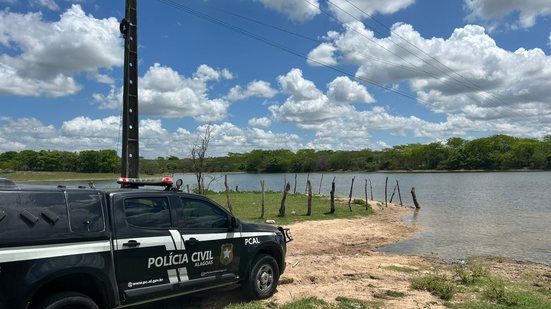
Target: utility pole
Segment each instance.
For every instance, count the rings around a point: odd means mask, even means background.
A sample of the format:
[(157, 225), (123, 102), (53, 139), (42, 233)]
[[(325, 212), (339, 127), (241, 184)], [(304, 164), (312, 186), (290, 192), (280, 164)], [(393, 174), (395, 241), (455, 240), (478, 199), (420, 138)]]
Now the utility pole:
[(137, 50), (138, 46), (137, 39), (137, 0), (125, 0), (125, 17), (120, 24), (120, 30), (125, 40), (124, 63), (123, 107), (122, 132), (122, 150), (121, 177), (134, 178), (139, 178), (139, 145), (138, 90), (138, 59)]

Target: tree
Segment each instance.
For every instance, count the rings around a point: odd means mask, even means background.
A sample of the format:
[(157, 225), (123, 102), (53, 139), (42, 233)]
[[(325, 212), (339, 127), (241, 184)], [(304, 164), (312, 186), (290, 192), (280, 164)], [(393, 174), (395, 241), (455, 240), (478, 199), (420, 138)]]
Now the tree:
[(197, 184), (197, 188), (198, 194), (204, 194), (204, 178), (205, 162), (205, 158), (211, 138), (212, 130), (212, 126), (209, 124), (204, 127), (204, 132), (199, 136), (197, 141), (192, 145), (190, 150), (193, 166), (193, 170), (196, 178)]

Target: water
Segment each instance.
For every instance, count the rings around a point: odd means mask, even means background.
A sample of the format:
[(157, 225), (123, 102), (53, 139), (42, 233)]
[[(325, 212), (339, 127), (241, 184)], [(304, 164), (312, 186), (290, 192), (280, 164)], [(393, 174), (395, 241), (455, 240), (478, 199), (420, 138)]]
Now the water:
[[(348, 196), (352, 177), (355, 177), (353, 197), (365, 198), (364, 185), (367, 178), (372, 180), (375, 200), (384, 200), (384, 189), (385, 177), (389, 177), (388, 188), (388, 197), (392, 194), (396, 178), (400, 181), (401, 192), (404, 203), (412, 205), (411, 187), (415, 187), (418, 200), (422, 209), (417, 213), (406, 216), (404, 220), (421, 228), (422, 232), (410, 239), (385, 246), (380, 251), (407, 254), (431, 255), (453, 260), (475, 255), (494, 255), (551, 264), (551, 172), (500, 172), (496, 173), (324, 173), (320, 191), (320, 181), (323, 174), (315, 173), (309, 175), (314, 192), (328, 195), (332, 179), (336, 176), (336, 195)], [(294, 189), (294, 174), (228, 174), (229, 187), (243, 191), (260, 190), (259, 180), (265, 180), (266, 190), (281, 191), (284, 185), (284, 179), (291, 183), (291, 193)], [(209, 184), (209, 188), (216, 191), (224, 190), (223, 174), (211, 174), (205, 180), (205, 185)], [(304, 194), (307, 174), (298, 174), (296, 191)], [(194, 174), (175, 175), (175, 179), (182, 178), (185, 184), (194, 185)], [(114, 186), (112, 182), (97, 182), (98, 187)], [(398, 202), (398, 197), (394, 196), (394, 202)]]

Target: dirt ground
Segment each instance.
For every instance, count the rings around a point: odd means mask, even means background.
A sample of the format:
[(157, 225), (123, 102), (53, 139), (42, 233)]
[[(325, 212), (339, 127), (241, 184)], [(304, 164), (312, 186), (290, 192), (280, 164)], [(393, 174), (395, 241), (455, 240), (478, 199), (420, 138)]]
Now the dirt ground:
[[(404, 293), (406, 295), (398, 299), (384, 300), (384, 308), (443, 308), (439, 299), (426, 292), (411, 290), (407, 277), (416, 269), (428, 269), (435, 266), (431, 262), (418, 256), (396, 255), (382, 253), (374, 251), (380, 246), (408, 238), (418, 231), (417, 227), (403, 223), (401, 217), (414, 209), (389, 204), (387, 208), (376, 202), (371, 205), (375, 211), (375, 215), (359, 219), (344, 219), (296, 223), (290, 226), (295, 239), (288, 247), (287, 269), (281, 279), (281, 283), (272, 301), (281, 304), (301, 298), (314, 296), (333, 303), (338, 296), (367, 300), (382, 301), (372, 295), (393, 291)], [(399, 271), (408, 269), (413, 271)]]
[[(419, 274), (449, 268), (444, 261), (416, 256), (400, 255), (382, 253), (375, 250), (383, 245), (408, 238), (420, 231), (417, 227), (405, 223), (400, 219), (414, 209), (391, 204), (387, 207), (374, 201), (371, 205), (375, 211), (374, 215), (357, 219), (341, 219), (322, 221), (309, 221), (288, 225), (291, 229), (294, 239), (288, 246), (286, 271), (282, 276), (276, 293), (273, 297), (265, 301), (267, 308), (269, 303), (282, 305), (305, 297), (316, 297), (332, 303), (340, 296), (376, 302), (382, 308), (445, 308), (442, 300), (425, 291), (414, 290), (410, 286), (410, 278)], [(163, 308), (180, 308), (184, 303), (186, 307), (201, 308), (222, 308), (231, 303), (239, 303), (243, 301), (235, 291), (207, 292), (186, 297), (183, 304), (181, 299), (167, 304)], [(488, 268), (507, 277), (522, 276), (527, 270), (549, 276), (551, 282), (551, 267), (538, 264), (492, 259), (483, 261)], [(404, 293), (403, 297), (380, 297), (389, 291)]]

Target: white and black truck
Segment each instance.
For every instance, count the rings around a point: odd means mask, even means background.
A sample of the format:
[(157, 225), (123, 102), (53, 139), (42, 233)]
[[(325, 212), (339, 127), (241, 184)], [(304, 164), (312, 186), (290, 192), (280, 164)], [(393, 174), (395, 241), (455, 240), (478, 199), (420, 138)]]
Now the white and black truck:
[[(127, 188), (119, 189), (96, 189), (79, 187), (20, 185), (6, 179), (0, 179), (0, 309), (118, 308), (239, 283), (252, 299), (268, 298), (275, 292), (279, 278), (285, 268), (286, 243), (292, 240), (289, 230), (276, 226), (243, 222), (211, 200), (203, 196), (180, 192), (167, 177), (157, 182), (165, 186), (164, 190)], [(121, 179), (129, 188), (144, 185), (149, 181), (135, 179)]]

